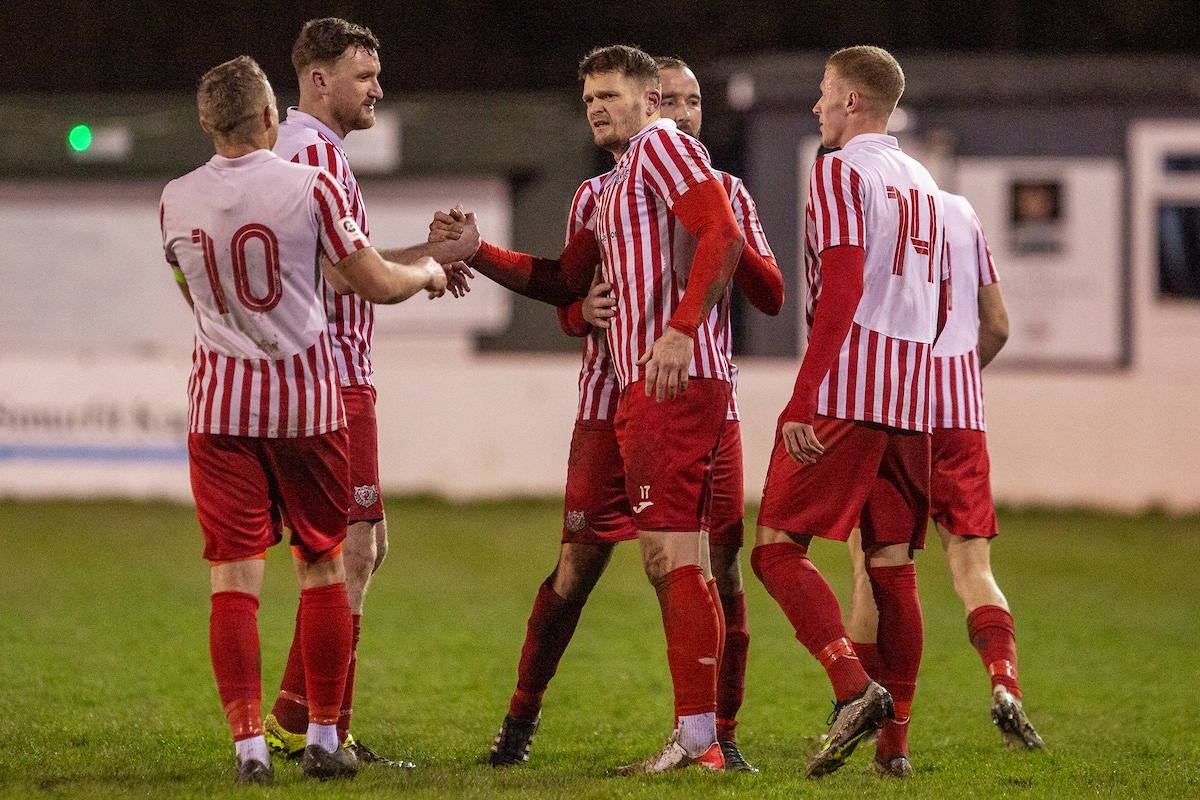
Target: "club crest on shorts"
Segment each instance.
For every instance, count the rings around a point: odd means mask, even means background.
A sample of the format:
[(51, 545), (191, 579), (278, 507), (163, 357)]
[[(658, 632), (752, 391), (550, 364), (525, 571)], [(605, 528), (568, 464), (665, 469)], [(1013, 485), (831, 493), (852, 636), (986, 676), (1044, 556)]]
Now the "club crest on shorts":
[(577, 533), (583, 530), (587, 523), (586, 517), (584, 511), (569, 511), (566, 515), (566, 524), (567, 530), (573, 533)]
[(357, 504), (365, 508), (374, 505), (379, 499), (379, 491), (375, 485), (366, 485), (354, 487), (354, 499)]

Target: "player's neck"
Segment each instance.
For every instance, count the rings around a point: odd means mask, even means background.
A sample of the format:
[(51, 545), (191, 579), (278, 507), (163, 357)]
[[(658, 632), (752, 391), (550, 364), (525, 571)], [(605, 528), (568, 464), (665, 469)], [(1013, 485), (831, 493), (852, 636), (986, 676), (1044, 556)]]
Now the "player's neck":
[(887, 135), (887, 119), (869, 118), (851, 119), (846, 126), (840, 141), (836, 146), (843, 147), (855, 137), (866, 134), (881, 135)]
[(318, 100), (307, 100), (302, 98), (298, 106), (298, 110), (315, 118), (336, 135), (343, 142), (350, 131), (342, 129), (326, 106)]

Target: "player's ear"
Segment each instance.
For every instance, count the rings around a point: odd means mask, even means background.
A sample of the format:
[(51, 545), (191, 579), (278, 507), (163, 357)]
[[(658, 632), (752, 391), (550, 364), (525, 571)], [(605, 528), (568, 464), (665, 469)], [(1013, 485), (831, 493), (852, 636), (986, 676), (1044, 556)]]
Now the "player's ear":
[(660, 110), (662, 97), (661, 90), (656, 87), (652, 87), (644, 94), (644, 100), (647, 111), (647, 115), (652, 115)]
[(329, 90), (329, 86), (328, 73), (322, 68), (318, 67), (310, 70), (308, 75), (308, 79), (311, 85), (322, 95), (326, 94)]

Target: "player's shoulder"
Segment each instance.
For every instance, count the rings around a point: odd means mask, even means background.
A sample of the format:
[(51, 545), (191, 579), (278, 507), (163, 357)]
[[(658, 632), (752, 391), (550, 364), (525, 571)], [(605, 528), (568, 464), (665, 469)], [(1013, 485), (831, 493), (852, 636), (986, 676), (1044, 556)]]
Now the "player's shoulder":
[(682, 150), (699, 152), (707, 159), (709, 155), (706, 147), (696, 138), (679, 130), (672, 120), (660, 119), (650, 125), (649, 129), (643, 138), (646, 143), (653, 143), (660, 147), (668, 147)]
[(281, 122), (279, 136), (273, 151), (282, 158), (290, 161), (299, 158), (310, 165), (325, 167), (334, 162), (345, 163), (345, 157), (340, 147), (321, 131), (302, 122), (289, 119)]
[(616, 172), (615, 167), (608, 172), (590, 178), (582, 182), (575, 194), (576, 202), (580, 202), (592, 196), (599, 194), (608, 178)]
[(974, 210), (969, 201), (966, 197), (939, 188), (939, 193), (946, 208), (964, 211), (969, 214), (973, 214)]

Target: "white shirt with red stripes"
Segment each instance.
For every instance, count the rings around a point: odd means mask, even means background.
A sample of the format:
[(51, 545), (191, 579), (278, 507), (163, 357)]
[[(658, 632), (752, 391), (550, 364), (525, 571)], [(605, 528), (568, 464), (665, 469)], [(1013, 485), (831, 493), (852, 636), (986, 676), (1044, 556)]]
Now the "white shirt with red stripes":
[[(673, 120), (659, 119), (632, 136), (629, 147), (603, 182), (591, 223), (602, 255), (604, 278), (613, 284), (617, 308), (607, 339), (619, 384), (623, 388), (645, 377), (645, 367), (636, 363), (663, 333), (686, 288), (692, 260), (678, 253), (677, 219), (670, 211), (679, 196), (702, 181), (719, 179), (702, 143), (678, 131)], [(699, 325), (689, 375), (733, 382), (732, 368), (710, 316)]]
[(945, 214), (945, 232), (951, 279), (950, 307), (946, 324), (933, 349), (934, 391), (932, 399), (932, 419), (934, 428), (963, 428), (986, 431), (981, 371), (978, 349), (980, 321), (978, 299), (979, 288), (998, 282), (998, 274), (980, 222), (966, 198), (942, 191)]
[(932, 344), (935, 338), (941, 281), (948, 277), (944, 253), (944, 214), (940, 192), (926, 168), (900, 150), (894, 136), (863, 134), (852, 138), (841, 150), (818, 158), (811, 172), (806, 217), (805, 261), (809, 290), (806, 314), (810, 332), (821, 292), (820, 253), (836, 246), (856, 246), (865, 248), (864, 288), (850, 331), (819, 391), (817, 413), (825, 416), (878, 423), (902, 429), (928, 432), (930, 428), (929, 387)]
[(183, 272), (193, 302), (196, 333), (190, 381), (189, 432), (271, 438), (305, 437), (329, 432), (345, 424), (323, 301), (318, 290), (320, 254), (336, 264), (354, 251), (371, 246), (351, 216), (344, 190), (323, 170), (292, 164), (264, 149), (236, 159), (215, 156), (201, 168), (168, 183), (161, 196), (160, 219), (166, 261)]
[[(342, 185), (350, 202), (351, 214), (364, 234), (369, 236), (369, 228), (362, 196), (344, 151), (342, 139), (317, 118), (294, 107), (288, 109), (286, 119), (280, 123), (280, 134), (273, 151), (285, 159), (298, 163), (324, 168)], [(324, 280), (322, 285), (337, 366), (342, 385), (370, 384), (373, 371), (370, 356), (374, 323), (374, 305), (355, 294), (339, 294)]]
[[(583, 363), (579, 379), (579, 404), (578, 419), (612, 420), (615, 416), (619, 390), (615, 370), (608, 351), (606, 332), (596, 328), (585, 339), (583, 349)], [(747, 247), (752, 247), (763, 257), (774, 257), (767, 241), (752, 198), (741, 179), (714, 169), (730, 197), (735, 218), (741, 228)], [(732, 340), (730, 329), (732, 283), (710, 313), (710, 322), (717, 335), (717, 341), (729, 361), (734, 388), (727, 419), (739, 420), (736, 398), (736, 381), (737, 367), (732, 362)], [(580, 186), (574, 198), (567, 226), (567, 241), (588, 224), (595, 210), (597, 197), (605, 180), (615, 173), (615, 169), (606, 175), (594, 177)], [(675, 224), (675, 263), (687, 269), (695, 252), (696, 241), (682, 226)]]

